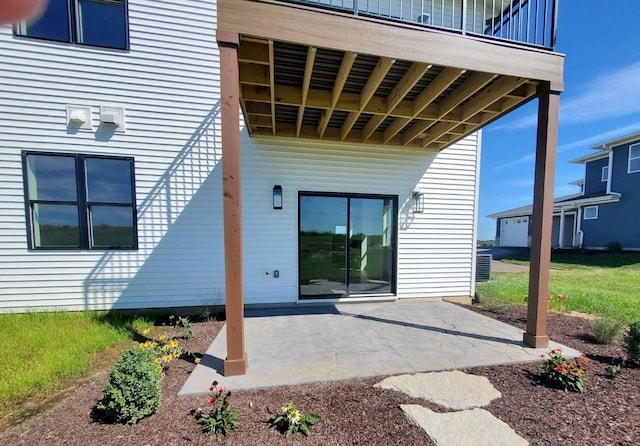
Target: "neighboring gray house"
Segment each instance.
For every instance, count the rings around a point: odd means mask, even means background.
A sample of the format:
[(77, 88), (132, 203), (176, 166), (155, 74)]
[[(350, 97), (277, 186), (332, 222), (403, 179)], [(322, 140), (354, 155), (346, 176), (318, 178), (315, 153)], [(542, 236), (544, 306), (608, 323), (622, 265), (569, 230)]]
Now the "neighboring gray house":
[[(586, 165), (584, 178), (571, 183), (579, 187), (580, 191), (573, 195), (561, 197), (554, 200), (554, 212), (552, 246), (560, 248), (582, 247), (588, 249), (607, 249), (611, 243), (619, 242), (624, 250), (640, 250), (640, 227), (637, 222), (640, 217), (640, 132), (594, 145), (595, 152), (572, 160), (569, 162)], [(496, 246), (530, 246), (532, 205), (488, 215), (496, 220)]]

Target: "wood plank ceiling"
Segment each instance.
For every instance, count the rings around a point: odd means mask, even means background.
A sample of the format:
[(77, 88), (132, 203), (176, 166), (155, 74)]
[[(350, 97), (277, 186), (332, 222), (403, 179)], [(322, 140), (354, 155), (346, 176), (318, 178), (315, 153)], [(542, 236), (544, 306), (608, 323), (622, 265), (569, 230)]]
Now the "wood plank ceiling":
[(419, 147), (431, 150), (440, 150), (470, 134), (532, 98), (536, 91), (536, 80), (407, 61), (268, 40), (250, 36), (241, 36), (239, 49), (240, 97), (246, 124), (251, 136), (297, 138), (327, 141)]

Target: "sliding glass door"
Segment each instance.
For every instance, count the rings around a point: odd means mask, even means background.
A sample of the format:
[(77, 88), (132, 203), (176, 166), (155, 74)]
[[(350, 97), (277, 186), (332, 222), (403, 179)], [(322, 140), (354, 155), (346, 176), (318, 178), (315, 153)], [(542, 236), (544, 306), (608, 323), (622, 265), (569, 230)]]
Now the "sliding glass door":
[(395, 266), (397, 197), (345, 194), (299, 193), (299, 262), (300, 298), (340, 297), (375, 294), (390, 294), (395, 292)]

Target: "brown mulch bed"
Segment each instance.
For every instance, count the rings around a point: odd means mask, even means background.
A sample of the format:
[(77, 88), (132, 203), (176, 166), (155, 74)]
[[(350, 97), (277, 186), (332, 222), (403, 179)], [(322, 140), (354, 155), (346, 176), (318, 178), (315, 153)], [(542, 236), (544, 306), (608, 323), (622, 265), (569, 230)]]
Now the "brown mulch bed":
[[(372, 388), (381, 378), (355, 380), (236, 392), (231, 396), (230, 404), (240, 412), (240, 426), (226, 437), (205, 437), (190, 412), (197, 407), (205, 407), (206, 397), (177, 397), (177, 393), (194, 366), (190, 361), (178, 360), (170, 364), (163, 383), (163, 402), (158, 412), (134, 426), (104, 425), (92, 421), (90, 417), (91, 408), (100, 397), (108, 372), (107, 366), (92, 374), (89, 380), (49, 409), (0, 435), (0, 444), (59, 444), (84, 446), (110, 444), (166, 445), (201, 444), (264, 445), (295, 444), (330, 445), (434, 445), (432, 441), (418, 428), (408, 422), (398, 405), (408, 403), (421, 404), (434, 410), (439, 409), (426, 401), (410, 398), (397, 392)], [(606, 367), (621, 360), (624, 354), (621, 345), (605, 346), (596, 344), (591, 337), (592, 322), (581, 318), (552, 313), (549, 318), (549, 332), (554, 340), (585, 352), (592, 361), (587, 389), (584, 394), (568, 393), (548, 388), (539, 382), (539, 374), (535, 364), (521, 364), (467, 369), (468, 373), (486, 376), (503, 396), (485, 409), (506, 422), (533, 445), (556, 445), (565, 442), (582, 445), (638, 445), (640, 439), (640, 368), (624, 368), (622, 374), (614, 379), (607, 378)], [(314, 426), (310, 438), (299, 435), (287, 439), (266, 424), (266, 420), (290, 399), (303, 411), (320, 414), (323, 419)], [(221, 321), (193, 323), (195, 338), (181, 343), (188, 351), (204, 353), (221, 326)], [(525, 311), (522, 307), (503, 308), (500, 314), (488, 313), (479, 306), (468, 307), (524, 329)]]

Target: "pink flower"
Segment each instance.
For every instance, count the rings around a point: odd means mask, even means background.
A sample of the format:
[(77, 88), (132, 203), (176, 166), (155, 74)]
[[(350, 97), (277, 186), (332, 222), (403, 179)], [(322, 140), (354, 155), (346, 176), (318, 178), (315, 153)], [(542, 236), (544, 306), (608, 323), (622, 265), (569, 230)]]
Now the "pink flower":
[(214, 397), (210, 397), (207, 403), (207, 404), (212, 405), (214, 405), (216, 401), (216, 398)]

